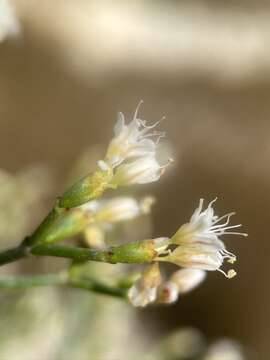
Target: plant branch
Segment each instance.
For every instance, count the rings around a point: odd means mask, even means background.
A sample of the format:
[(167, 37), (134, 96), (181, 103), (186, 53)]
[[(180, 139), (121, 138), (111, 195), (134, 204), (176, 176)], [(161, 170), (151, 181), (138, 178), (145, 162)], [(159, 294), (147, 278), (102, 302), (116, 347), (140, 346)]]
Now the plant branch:
[(34, 287), (53, 286), (62, 286), (74, 288), (78, 288), (98, 293), (124, 298), (126, 293), (127, 292), (123, 289), (107, 285), (101, 282), (94, 280), (86, 278), (82, 278), (70, 277), (65, 273), (60, 273), (56, 274), (32, 275), (5, 276), (0, 276), (0, 288), (7, 289), (25, 289)]
[(140, 263), (151, 262), (155, 258), (156, 254), (152, 240), (141, 241), (133, 242), (109, 248), (105, 250), (94, 250), (92, 249), (74, 246), (47, 244), (40, 244), (29, 246), (23, 243), (23, 244), (16, 248), (7, 250), (0, 253), (0, 265), (2, 265), (13, 262), (21, 258), (33, 255), (40, 256), (49, 256), (66, 258), (78, 261), (93, 261), (104, 262), (113, 264), (120, 263)]

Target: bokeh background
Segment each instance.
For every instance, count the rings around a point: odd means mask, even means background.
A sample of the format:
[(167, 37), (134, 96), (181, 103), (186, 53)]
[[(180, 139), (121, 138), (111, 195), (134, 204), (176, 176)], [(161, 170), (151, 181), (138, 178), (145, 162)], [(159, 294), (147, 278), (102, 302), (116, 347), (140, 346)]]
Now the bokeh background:
[[(170, 235), (187, 220), (197, 205), (200, 197), (210, 200), (217, 196), (216, 208), (220, 214), (233, 210), (237, 212), (234, 220), (249, 234), (248, 238), (227, 238), (228, 247), (240, 257), (237, 266), (238, 276), (229, 282), (219, 273), (210, 273), (204, 285), (171, 307), (157, 307), (135, 310), (119, 301), (71, 290), (39, 289), (28, 292), (1, 292), (0, 359), (47, 359), (112, 360), (137, 358), (138, 351), (152, 349), (159, 340), (174, 330), (185, 327), (198, 328), (210, 342), (220, 337), (231, 338), (242, 344), (249, 359), (268, 359), (270, 351), (269, 268), (270, 165), (270, 46), (269, 3), (264, 1), (145, 1), (65, 0), (53, 1), (13, 0), (14, 17), (7, 29), (0, 31), (0, 165), (2, 169), (0, 237), (2, 248), (13, 245), (34, 228), (48, 210), (55, 196), (63, 191), (78, 159), (90, 153), (89, 168), (102, 155), (111, 136), (118, 110), (131, 117), (140, 99), (145, 100), (139, 116), (152, 122), (166, 116), (162, 126), (166, 131), (166, 150), (176, 160), (161, 181), (135, 190), (139, 196), (151, 193), (157, 200), (151, 219), (145, 218), (140, 237), (150, 232), (155, 237)], [(61, 268), (64, 262), (47, 259), (39, 260), (33, 259), (4, 267), (0, 273), (35, 272)], [(126, 231), (128, 236), (135, 237), (138, 226), (131, 225), (133, 230)], [(108, 277), (113, 270), (109, 266)]]

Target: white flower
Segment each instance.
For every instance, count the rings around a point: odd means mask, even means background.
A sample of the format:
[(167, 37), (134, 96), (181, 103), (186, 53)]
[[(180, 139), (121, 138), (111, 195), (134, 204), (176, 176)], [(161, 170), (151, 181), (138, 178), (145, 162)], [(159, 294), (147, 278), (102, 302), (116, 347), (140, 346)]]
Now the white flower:
[[(182, 225), (180, 228), (172, 238), (173, 243), (178, 244), (199, 243), (210, 244), (214, 244), (219, 247), (224, 248), (224, 244), (220, 241), (219, 237), (226, 234), (232, 234), (246, 236), (248, 235), (244, 233), (228, 231), (234, 228), (237, 228), (241, 226), (241, 224), (235, 225), (229, 225), (230, 217), (235, 214), (234, 212), (226, 214), (220, 217), (214, 214), (214, 210), (212, 205), (216, 200), (211, 201), (206, 209), (202, 212), (203, 204), (204, 199), (200, 199), (199, 206), (194, 212), (190, 219), (189, 223)], [(221, 220), (225, 220), (224, 223), (220, 223)]]
[[(106, 162), (107, 162), (114, 167), (126, 160), (133, 158), (148, 156), (155, 156), (157, 145), (161, 137), (165, 136), (165, 132), (149, 132), (158, 125), (160, 121), (150, 126), (146, 126), (146, 121), (137, 118), (138, 110), (143, 101), (141, 101), (137, 107), (132, 121), (128, 124), (125, 124), (124, 116), (120, 111), (114, 130), (114, 136), (109, 145), (106, 156)], [(152, 138), (156, 137), (155, 142)]]
[(117, 169), (114, 177), (112, 181), (114, 184), (122, 186), (123, 185), (142, 184), (149, 183), (157, 181), (163, 173), (165, 168), (168, 165), (160, 166), (155, 157), (149, 156), (144, 158), (140, 158), (130, 163), (120, 165)]
[(79, 207), (82, 209), (90, 212), (91, 221), (94, 222), (105, 223), (109, 223), (111, 224), (119, 222), (126, 221), (134, 219), (140, 215), (149, 213), (154, 200), (150, 197), (143, 198), (140, 202), (131, 197), (121, 196), (106, 200), (94, 200), (87, 203)]
[[(222, 264), (224, 259), (231, 263), (235, 262), (237, 256), (226, 250), (224, 243), (221, 241), (220, 236), (228, 234), (247, 236), (247, 234), (233, 231), (230, 230), (241, 226), (241, 224), (235, 225), (229, 225), (230, 218), (234, 213), (229, 213), (219, 217), (214, 214), (214, 210), (212, 206), (216, 199), (209, 203), (208, 207), (203, 211), (203, 199), (200, 199), (199, 206), (194, 212), (189, 222), (181, 226), (180, 228), (172, 238), (172, 243), (183, 247), (177, 251), (180, 253), (184, 253), (186, 247), (188, 253), (191, 254), (190, 262), (194, 263), (193, 267), (198, 268), (200, 260), (203, 263), (201, 269), (208, 270), (218, 270), (222, 272), (223, 271), (219, 269)], [(231, 271), (227, 274), (231, 277), (235, 274)]]
[(174, 284), (177, 288), (179, 294), (183, 294), (188, 292), (192, 290), (198, 286), (205, 278), (207, 273), (203, 270), (199, 269), (180, 269), (173, 273), (169, 281)]
[(232, 263), (237, 259), (233, 254), (225, 252), (220, 248), (215, 245), (209, 244), (187, 244), (185, 245), (180, 245), (173, 250), (169, 255), (162, 257), (155, 258), (159, 261), (168, 261), (182, 267), (194, 269), (198, 269), (212, 271), (219, 271), (223, 273), (226, 277), (230, 278), (235, 277), (236, 273), (233, 269), (229, 270), (227, 274), (219, 268), (222, 266), (224, 259), (230, 259), (227, 261)]
[(180, 269), (172, 274), (168, 281), (163, 282), (159, 287), (158, 290), (157, 303), (169, 304), (173, 303), (177, 301), (179, 296), (192, 290), (198, 286), (206, 277), (206, 272), (202, 270), (198, 269)]
[(128, 291), (128, 298), (132, 305), (138, 307), (144, 307), (150, 303), (152, 303), (156, 300), (157, 296), (157, 290), (161, 282), (161, 276), (158, 263), (153, 264), (146, 267), (141, 276)]

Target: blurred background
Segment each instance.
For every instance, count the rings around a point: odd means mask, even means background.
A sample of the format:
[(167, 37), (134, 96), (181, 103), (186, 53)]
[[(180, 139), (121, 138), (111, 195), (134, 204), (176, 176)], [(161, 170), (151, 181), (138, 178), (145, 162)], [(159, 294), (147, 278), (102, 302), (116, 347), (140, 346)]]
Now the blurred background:
[[(166, 115), (161, 127), (167, 132), (165, 151), (176, 160), (160, 182), (130, 190), (139, 197), (151, 193), (157, 200), (151, 215), (123, 230), (129, 239), (172, 235), (182, 223), (186, 222), (202, 197), (208, 201), (217, 196), (216, 208), (220, 214), (236, 210), (235, 223), (242, 223), (248, 238), (226, 237), (228, 248), (238, 255), (237, 277), (230, 281), (218, 273), (210, 273), (206, 281), (199, 289), (184, 297), (175, 305), (137, 310), (121, 301), (76, 290), (38, 289), (25, 292), (1, 291), (0, 322), (0, 359), (55, 360), (63, 359), (100, 360), (136, 359), (149, 352), (149, 359), (185, 359), (177, 353), (162, 355), (156, 346), (166, 340), (197, 349), (203, 343), (210, 344), (220, 338), (230, 338), (240, 343), (248, 359), (269, 359), (270, 290), (267, 281), (269, 274), (268, 260), (270, 248), (268, 229), (270, 210), (270, 100), (270, 4), (266, 1), (215, 1), (211, 0), (167, 1), (139, 0), (135, 1), (83, 0), (36, 1), (31, 0), (0, 1), (0, 201), (0, 239), (2, 248), (15, 245), (36, 226), (49, 209), (55, 196), (62, 192), (78, 167), (89, 170), (103, 154), (111, 137), (117, 111), (121, 110), (130, 119), (140, 99), (145, 100), (139, 115), (152, 123)], [(33, 259), (2, 267), (1, 273), (31, 273), (63, 268), (65, 261), (47, 259)], [(109, 276), (117, 269), (109, 264), (104, 270)], [(239, 359), (235, 357), (218, 357), (217, 359)], [(172, 334), (180, 331), (175, 339)]]

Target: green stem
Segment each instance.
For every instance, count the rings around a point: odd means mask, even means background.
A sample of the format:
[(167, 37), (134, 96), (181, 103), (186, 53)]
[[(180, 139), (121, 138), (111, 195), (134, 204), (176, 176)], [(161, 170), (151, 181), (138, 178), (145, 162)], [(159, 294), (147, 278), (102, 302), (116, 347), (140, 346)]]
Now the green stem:
[(21, 246), (15, 247), (16, 248), (6, 250), (0, 253), (0, 266), (5, 264), (13, 262), (25, 257), (26, 255), (26, 249), (24, 245), (19, 245)]
[(43, 244), (39, 244), (34, 246), (29, 250), (31, 254), (41, 256), (46, 256), (61, 257), (70, 259), (82, 262), (91, 260), (93, 261), (110, 262), (109, 260), (108, 251), (98, 251), (91, 249), (80, 247), (71, 246), (65, 245)]
[(147, 240), (143, 241), (138, 241), (114, 247), (111, 247), (105, 250), (95, 250), (87, 248), (63, 245), (47, 244), (39, 244), (28, 246), (25, 244), (16, 248), (4, 251), (5, 252), (0, 253), (0, 265), (6, 264), (31, 255), (44, 256), (49, 256), (66, 258), (81, 262), (92, 261), (104, 262), (113, 264), (120, 263), (139, 263), (152, 262), (156, 255), (156, 252), (154, 248), (154, 244), (152, 240)]
[(139, 241), (126, 244), (114, 247), (111, 247), (105, 250), (95, 250), (86, 248), (63, 245), (45, 244), (39, 244), (34, 246), (29, 250), (33, 255), (44, 256), (51, 256), (68, 258), (73, 260), (80, 261), (94, 261), (110, 263), (114, 264), (119, 263), (139, 263), (152, 262), (156, 254), (153, 248), (153, 243), (150, 239), (149, 241)]
[(67, 281), (66, 277), (61, 274), (46, 274), (42, 275), (28, 275), (10, 276), (12, 275), (4, 276), (0, 276), (0, 288), (15, 289), (22, 289), (34, 287), (45, 286), (60, 285), (64, 285), (68, 282)]
[(7, 289), (25, 289), (34, 287), (53, 286), (62, 286), (74, 288), (78, 288), (102, 294), (125, 298), (126, 291), (120, 288), (110, 286), (92, 279), (69, 277), (64, 273), (59, 273), (57, 274), (31, 275), (11, 276), (0, 276), (0, 288)]

